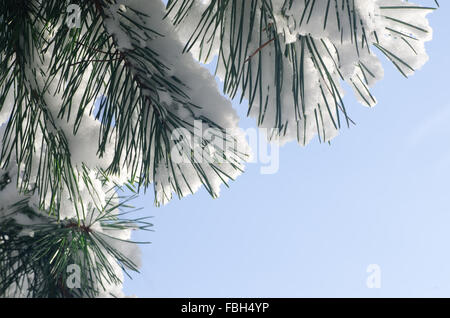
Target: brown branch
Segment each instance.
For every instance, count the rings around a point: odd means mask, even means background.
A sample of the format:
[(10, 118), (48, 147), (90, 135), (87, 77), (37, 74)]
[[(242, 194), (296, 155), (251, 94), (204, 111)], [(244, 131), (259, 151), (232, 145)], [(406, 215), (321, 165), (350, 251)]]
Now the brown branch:
[(262, 45), (253, 53), (246, 59), (244, 63), (246, 63), (252, 58), (266, 46), (268, 45), (276, 39), (274, 38), (273, 38), (269, 40)]
[(71, 222), (64, 227), (69, 228), (74, 228), (80, 231), (82, 231), (86, 233), (91, 233), (92, 231), (89, 226), (83, 225), (85, 224), (78, 225), (78, 224), (74, 222)]

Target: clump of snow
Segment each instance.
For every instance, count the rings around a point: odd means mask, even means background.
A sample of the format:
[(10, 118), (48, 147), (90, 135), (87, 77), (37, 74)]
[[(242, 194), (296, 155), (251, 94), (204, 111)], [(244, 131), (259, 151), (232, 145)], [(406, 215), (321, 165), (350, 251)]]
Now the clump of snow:
[[(200, 35), (199, 40), (192, 46), (191, 51), (197, 59), (208, 62), (219, 55), (217, 76), (238, 84), (246, 99), (250, 99), (249, 88), (245, 89), (245, 80), (239, 80), (240, 73), (227, 73), (225, 63), (242, 63), (245, 77), (250, 72), (258, 93), (251, 106), (250, 116), (256, 118), (260, 126), (268, 128), (280, 128), (281, 143), (295, 139), (305, 146), (317, 133), (323, 141), (329, 141), (339, 133), (338, 111), (343, 125), (345, 118), (340, 101), (335, 100), (337, 95), (343, 96), (341, 81), (349, 82), (360, 104), (372, 107), (378, 102), (369, 89), (385, 75), (381, 63), (374, 52), (381, 51), (406, 76), (411, 75), (428, 61), (424, 43), (432, 39), (432, 31), (426, 16), (433, 11), (403, 0), (307, 1), (272, 0), (273, 16), (266, 15), (267, 23), (260, 25), (263, 1), (258, 2), (254, 20), (250, 18), (253, 11), (250, 1), (229, 2), (223, 23), (213, 24), (218, 21), (208, 20), (214, 27), (196, 29), (208, 5), (202, 1), (195, 0), (181, 23), (177, 27), (178, 34), (183, 43), (189, 43), (192, 34)], [(242, 31), (244, 44), (229, 45), (238, 39), (235, 30)], [(178, 2), (170, 16), (174, 20), (182, 2)], [(267, 30), (275, 29), (279, 36), (276, 41)], [(301, 66), (303, 78), (298, 78), (299, 71), (294, 69)], [(294, 58), (290, 53), (292, 48), (298, 53)], [(211, 45), (211, 50), (207, 60), (205, 53)], [(201, 43), (204, 33), (208, 43)], [(262, 77), (261, 83), (257, 83), (258, 76)], [(247, 17), (241, 21), (240, 13)], [(282, 49), (277, 53), (276, 45)], [(236, 12), (237, 18), (231, 19)], [(242, 60), (236, 62), (236, 56)]]
[[(190, 53), (183, 54), (183, 45), (170, 21), (164, 18), (165, 10), (162, 2), (156, 1), (134, 0), (124, 0), (119, 2), (124, 9), (118, 14), (119, 6), (111, 6), (108, 11), (111, 17), (108, 23), (115, 24), (107, 27), (107, 31), (111, 33), (121, 46), (122, 39), (129, 39), (131, 46), (126, 45), (123, 49), (141, 48), (150, 50), (158, 56), (158, 60), (165, 66), (164, 74), (165, 78), (175, 78), (184, 85), (183, 92), (188, 95), (187, 99), (178, 94), (163, 87), (156, 87), (152, 90), (142, 90), (143, 94), (148, 94), (150, 99), (159, 101), (164, 107), (164, 116), (175, 116), (181, 121), (193, 126), (195, 121), (201, 121), (205, 124), (205, 128), (213, 128), (207, 124), (211, 122), (223, 129), (232, 129), (234, 135), (244, 156), (240, 157), (233, 154), (224, 144), (221, 150), (230, 155), (230, 160), (221, 164), (219, 174), (209, 161), (190, 163), (171, 163), (170, 159), (158, 161), (154, 153), (155, 149), (150, 149), (150, 160), (155, 167), (152, 166), (149, 172), (155, 188), (156, 201), (162, 205), (172, 199), (174, 193), (181, 197), (196, 192), (202, 185), (207, 183), (212, 196), (218, 196), (220, 191), (220, 185), (240, 175), (244, 169), (243, 162), (250, 151), (246, 142), (243, 131), (238, 128), (239, 119), (230, 102), (219, 93), (214, 77), (195, 60)], [(150, 32), (143, 32), (127, 21), (133, 21), (146, 27)], [(194, 137), (194, 130), (188, 126), (172, 127), (172, 129), (183, 128), (188, 130), (191, 137)], [(131, 38), (126, 28), (132, 28), (136, 36)], [(145, 74), (145, 79), (151, 79), (154, 74)], [(175, 146), (173, 142), (169, 145), (165, 145), (166, 150)], [(134, 59), (130, 58), (129, 62), (134, 66)], [(152, 65), (148, 65), (148, 69), (152, 70)], [(140, 12), (141, 16), (134, 13)]]

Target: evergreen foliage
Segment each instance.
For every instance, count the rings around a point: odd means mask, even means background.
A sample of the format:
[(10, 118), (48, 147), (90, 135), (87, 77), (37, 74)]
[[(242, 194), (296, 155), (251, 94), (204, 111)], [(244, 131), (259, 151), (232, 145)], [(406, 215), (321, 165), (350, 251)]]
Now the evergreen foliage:
[[(208, 62), (217, 57), (217, 74), (223, 81), (225, 95), (249, 100), (248, 115), (256, 119), (258, 126), (274, 129), (270, 137), (286, 141), (295, 139), (304, 146), (317, 134), (320, 141), (329, 142), (342, 127), (353, 123), (343, 101), (342, 81), (349, 83), (362, 105), (375, 106), (376, 100), (369, 90), (384, 74), (375, 49), (392, 62), (402, 75), (409, 76), (426, 62), (425, 42), (431, 39), (432, 31), (425, 16), (435, 7), (416, 5), (400, 0), (169, 0), (165, 8), (160, 0), (1, 0), (0, 8), (0, 295), (4, 297), (89, 297), (122, 296), (123, 273), (139, 270), (139, 250), (131, 239), (131, 230), (152, 228), (147, 219), (133, 219), (128, 216), (129, 202), (141, 191), (153, 186), (156, 206), (169, 202), (174, 194), (180, 198), (195, 192), (203, 185), (213, 198), (218, 196), (220, 187), (241, 174), (250, 155), (243, 131), (238, 127), (239, 119), (228, 100), (221, 95), (213, 77), (197, 61)], [(78, 266), (81, 289), (67, 287), (75, 272), (67, 271), (72, 264)], [(198, 133), (197, 121), (201, 129), (213, 131), (213, 138)], [(199, 148), (204, 155), (200, 161), (196, 154)]]

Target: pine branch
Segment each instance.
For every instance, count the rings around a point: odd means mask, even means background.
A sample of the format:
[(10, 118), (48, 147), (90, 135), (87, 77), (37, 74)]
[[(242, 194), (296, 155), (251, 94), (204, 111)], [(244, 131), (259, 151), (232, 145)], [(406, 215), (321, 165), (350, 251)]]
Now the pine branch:
[[(41, 16), (43, 10), (33, 2), (24, 1), (18, 4), (12, 1), (6, 1), (3, 5), (3, 19), (9, 23), (2, 24), (3, 39), (0, 51), (4, 52), (0, 68), (1, 95), (5, 96), (15, 94), (13, 109), (10, 119), (7, 123), (3, 137), (0, 158), (0, 163), (4, 169), (15, 163), (18, 167), (22, 177), (18, 186), (21, 192), (39, 190), (41, 195), (41, 207), (44, 208), (44, 201), (48, 201), (46, 207), (50, 213), (58, 215), (59, 206), (61, 201), (62, 189), (67, 188), (75, 205), (78, 206), (80, 199), (74, 186), (77, 182), (71, 161), (71, 156), (65, 133), (55, 124), (55, 120), (47, 104), (46, 98), (48, 82), (40, 80), (43, 72), (40, 66), (44, 57), (39, 53), (45, 42), (38, 26), (44, 23)], [(38, 161), (33, 160), (35, 150), (38, 145), (42, 151)], [(32, 180), (33, 170), (39, 171), (37, 178)]]
[[(186, 172), (193, 169), (211, 195), (216, 196), (216, 190), (211, 187), (202, 166), (197, 164), (192, 157), (188, 165), (181, 166), (170, 161), (170, 151), (176, 146), (171, 139), (172, 132), (178, 129), (190, 131), (193, 137), (194, 121), (201, 120), (212, 128), (225, 133), (225, 128), (215, 124), (213, 120), (200, 115), (202, 106), (191, 103), (189, 94), (190, 88), (178, 78), (172, 75), (170, 66), (166, 66), (160, 55), (149, 45), (142, 46), (141, 43), (148, 43), (161, 39), (163, 35), (144, 24), (149, 15), (130, 8), (124, 11), (113, 6), (114, 2), (95, 0), (92, 7), (85, 7), (86, 16), (84, 22), (86, 26), (86, 33), (76, 33), (64, 28), (60, 29), (53, 40), (54, 43), (65, 43), (53, 52), (53, 73), (61, 72), (68, 75), (66, 88), (68, 92), (79, 90), (80, 78), (86, 71), (87, 64), (82, 61), (102, 60), (101, 65), (94, 65), (80, 107), (76, 120), (75, 133), (82, 120), (83, 109), (90, 105), (86, 102), (103, 92), (104, 96), (100, 102), (96, 117), (102, 122), (99, 145), (99, 156), (103, 156), (111, 142), (114, 142), (114, 159), (105, 172), (116, 175), (126, 166), (142, 187), (148, 187), (152, 182), (158, 187), (156, 177), (158, 167), (165, 166), (168, 171), (173, 189), (180, 197), (185, 195), (188, 185)], [(222, 149), (218, 149), (217, 157), (228, 158), (231, 168), (240, 171), (240, 161), (245, 160), (246, 156), (235, 151), (231, 156)], [(229, 178), (229, 174), (213, 162), (203, 163), (220, 178), (224, 180)], [(171, 193), (156, 194), (158, 204), (171, 197)], [(60, 117), (67, 117), (72, 108), (62, 106), (60, 113)], [(175, 113), (173, 108), (185, 110), (188, 115), (185, 119)], [(172, 105), (161, 100), (161, 91), (170, 96)], [(131, 46), (121, 47), (119, 41), (125, 37), (131, 42)], [(119, 55), (118, 59), (104, 60), (101, 55), (112, 56)], [(67, 94), (64, 105), (70, 104), (71, 94)], [(80, 49), (72, 50), (74, 41)], [(198, 143), (207, 145), (209, 141), (203, 140)], [(92, 26), (89, 21), (97, 21)], [(190, 148), (186, 143), (185, 147)]]
[[(116, 285), (122, 282), (117, 271), (112, 265), (112, 260), (117, 261), (125, 272), (129, 270), (138, 271), (136, 264), (127, 256), (117, 248), (118, 239), (114, 237), (115, 231), (121, 231), (128, 228), (144, 230), (148, 230), (153, 224), (147, 222), (148, 218), (130, 219), (122, 219), (123, 214), (117, 214), (117, 208), (127, 208), (127, 203), (135, 196), (124, 198), (120, 204), (109, 204), (99, 213), (92, 210), (92, 215), (98, 215), (93, 219), (84, 221), (80, 224), (77, 220), (67, 220), (60, 222), (51, 217), (47, 217), (30, 209), (26, 199), (16, 203), (11, 208), (8, 214), (0, 219), (0, 296), (17, 297), (42, 297), (49, 298), (96, 297), (108, 291), (108, 285)], [(67, 271), (69, 265), (79, 265), (80, 283), (80, 288), (72, 288), (66, 283), (70, 278), (71, 273)], [(32, 225), (23, 225), (16, 222), (15, 217), (22, 214), (35, 221)], [(126, 245), (132, 241), (125, 240)]]
[[(435, 8), (408, 4), (375, 7), (375, 12), (366, 12), (369, 3), (357, 0), (308, 0), (292, 1), (251, 0), (247, 1), (213, 0), (203, 4), (195, 0), (168, 0), (167, 15), (182, 31), (185, 41), (185, 51), (192, 51), (200, 61), (208, 61), (214, 54), (218, 56), (217, 72), (224, 82), (224, 92), (232, 98), (241, 90), (241, 102), (245, 97), (249, 102), (249, 114), (257, 119), (258, 125), (268, 128), (276, 128), (279, 136), (288, 141), (295, 135), (300, 143), (307, 144), (315, 131), (321, 140), (329, 141), (341, 127), (341, 117), (344, 117), (347, 127), (352, 123), (345, 108), (342, 97), (341, 82), (346, 81), (351, 85), (359, 101), (364, 105), (373, 106), (377, 102), (368, 89), (378, 80), (381, 66), (372, 50), (377, 47), (405, 76), (411, 75), (419, 66), (419, 62), (411, 63), (415, 56), (423, 60), (423, 41), (429, 40), (429, 27), (423, 25), (424, 15)], [(408, 13), (416, 12), (417, 18), (413, 19)], [(349, 57), (353, 55), (354, 64), (349, 64)], [(400, 54), (398, 47), (406, 47)], [(344, 63), (341, 54), (347, 54)]]

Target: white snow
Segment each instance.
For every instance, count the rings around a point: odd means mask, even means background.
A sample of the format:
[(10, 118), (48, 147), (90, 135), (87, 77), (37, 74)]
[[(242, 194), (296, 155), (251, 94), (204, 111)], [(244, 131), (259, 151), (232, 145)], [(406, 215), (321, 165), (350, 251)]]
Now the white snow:
[[(334, 89), (343, 96), (340, 75), (351, 85), (358, 100), (362, 105), (373, 106), (377, 103), (376, 98), (369, 93), (369, 88), (382, 78), (384, 74), (381, 63), (374, 53), (377, 49), (375, 45), (393, 59), (404, 74), (409, 76), (422, 67), (428, 59), (424, 43), (432, 39), (432, 30), (426, 17), (432, 10), (417, 9), (417, 4), (400, 0), (354, 0), (356, 19), (348, 11), (354, 1), (333, 1), (323, 0), (309, 1), (295, 0), (289, 8), (290, 1), (271, 0), (274, 10), (274, 20), (270, 22), (280, 35), (280, 44), (282, 49), (289, 44), (295, 46), (297, 52), (301, 52), (302, 37), (309, 37), (314, 41), (332, 80), (338, 86)], [(336, 107), (331, 94), (331, 82), (328, 76), (322, 76), (319, 68), (314, 64), (309, 50), (305, 50), (304, 92), (303, 100), (306, 108), (301, 112), (296, 111), (293, 90), (293, 62), (289, 57), (283, 56), (282, 61), (283, 71), (281, 95), (276, 90), (275, 46), (273, 42), (261, 49), (262, 44), (271, 39), (260, 26), (258, 13), (252, 26), (249, 18), (243, 20), (242, 28), (245, 41), (249, 33), (253, 36), (247, 52), (259, 52), (247, 62), (251, 65), (252, 78), (257, 79), (260, 53), (263, 78), (261, 86), (263, 102), (268, 100), (267, 111), (259, 102), (259, 94), (255, 99), (250, 115), (256, 119), (261, 127), (272, 128), (288, 125), (287, 129), (281, 133), (281, 142), (297, 139), (300, 144), (305, 145), (319, 132), (322, 140), (329, 141), (338, 134)], [(225, 30), (223, 41), (224, 45), (220, 47), (219, 31), (216, 33), (209, 58), (205, 60), (205, 54), (201, 51), (200, 40), (192, 47), (191, 51), (197, 59), (207, 62), (219, 54), (218, 77), (225, 79), (226, 71), (222, 57), (227, 58), (232, 55), (228, 44), (231, 38), (231, 5), (229, 5), (224, 24), (219, 24), (217, 28)], [(207, 7), (202, 1), (196, 0), (191, 8), (187, 16), (177, 28), (178, 33), (183, 42), (187, 43), (194, 32), (203, 13)], [(250, 18), (250, 1), (236, 2), (238, 16), (237, 29), (240, 13)], [(364, 45), (363, 34), (365, 34), (370, 50)], [(331, 111), (327, 110), (324, 96), (330, 105)], [(355, 30), (358, 43), (358, 50), (353, 35)], [(206, 33), (208, 40), (211, 36), (211, 27)], [(244, 46), (237, 52), (244, 56)], [(210, 45), (204, 44), (203, 51), (208, 50)], [(249, 94), (247, 89), (243, 94), (248, 100)], [(281, 109), (277, 109), (277, 98), (279, 98)], [(341, 124), (346, 123), (341, 112)], [(260, 118), (265, 111), (264, 120)], [(177, 13), (178, 6), (172, 11)], [(243, 88), (242, 80), (239, 87)]]
[[(317, 0), (309, 18), (302, 21), (302, 12), (310, 13), (305, 1), (293, 1), (292, 8), (283, 8), (284, 0), (272, 0), (275, 11), (273, 26), (281, 36), (280, 40), (283, 50), (288, 44), (300, 52), (307, 45), (314, 45), (322, 60), (318, 62), (311, 50), (304, 50), (303, 75), (304, 95), (298, 96), (300, 102), (296, 107), (292, 88), (295, 83), (292, 59), (283, 55), (280, 94), (276, 91), (275, 46), (256, 22), (251, 30), (249, 20), (243, 21), (244, 34), (253, 34), (247, 54), (257, 52), (246, 64), (253, 79), (257, 78), (258, 62), (262, 65), (261, 89), (263, 101), (267, 100), (267, 108), (263, 119), (264, 103), (260, 105), (258, 96), (250, 112), (261, 127), (272, 128), (283, 124), (281, 142), (296, 139), (305, 146), (318, 132), (325, 142), (339, 134), (336, 121), (339, 110), (334, 100), (333, 92), (343, 95), (340, 76), (353, 86), (359, 103), (374, 107), (376, 100), (367, 90), (383, 77), (383, 69), (378, 57), (373, 53), (375, 45), (392, 58), (405, 75), (411, 75), (428, 60), (424, 44), (433, 37), (426, 15), (431, 11), (408, 8), (414, 4), (399, 0), (355, 0), (355, 8), (359, 22), (355, 26), (343, 9), (334, 5), (329, 6), (327, 25), (324, 25), (324, 13), (327, 9), (328, 0)], [(186, 92), (191, 103), (200, 107), (194, 107), (172, 92), (161, 88), (154, 92), (142, 90), (143, 94), (159, 100), (164, 107), (164, 116), (174, 114), (194, 127), (199, 119), (207, 119), (225, 129), (236, 139), (240, 151), (249, 155), (250, 151), (243, 132), (238, 126), (239, 119), (229, 100), (221, 95), (213, 76), (193, 58), (204, 60), (205, 54), (197, 43), (190, 53), (182, 54), (183, 47), (188, 41), (210, 0), (196, 0), (183, 24), (175, 28), (168, 19), (163, 19), (165, 12), (162, 2), (155, 0), (122, 0), (106, 10), (108, 17), (104, 22), (105, 30), (113, 36), (119, 49), (124, 52), (138, 48), (152, 49), (167, 67), (166, 75), (178, 78), (186, 85)], [(80, 217), (94, 232), (106, 234), (121, 240), (106, 239), (111, 244), (140, 266), (140, 251), (135, 244), (123, 242), (131, 237), (131, 229), (113, 230), (104, 228), (97, 222), (90, 223), (107, 207), (110, 198), (115, 202), (119, 200), (116, 193), (109, 191), (113, 186), (124, 184), (131, 176), (132, 167), (123, 161), (122, 171), (106, 180), (98, 171), (110, 165), (114, 155), (115, 136), (111, 136), (105, 154), (101, 159), (97, 156), (100, 124), (86, 109), (78, 133), (74, 136), (73, 127), (77, 109), (73, 109), (69, 120), (57, 118), (64, 92), (57, 91), (58, 76), (51, 85), (44, 99), (55, 122), (53, 133), (61, 132), (67, 140), (74, 170), (74, 177), (79, 189), (79, 198), (72, 198), (66, 184), (60, 193), (61, 199), (60, 217), (64, 220)], [(152, 165), (149, 170), (158, 203), (165, 204), (176, 194), (181, 197), (197, 191), (207, 179), (209, 189), (215, 197), (219, 195), (221, 184), (237, 177), (243, 170), (244, 158), (230, 152), (232, 144), (215, 144), (221, 152), (226, 152), (230, 159), (219, 165), (225, 175), (218, 174), (206, 160), (195, 167), (190, 163), (176, 163), (172, 157), (157, 161), (154, 144), (147, 154), (134, 153), (134, 155), (148, 155)], [(31, 195), (20, 194), (17, 187), (24, 178), (23, 167), (18, 167), (14, 153), (10, 165), (0, 170), (0, 178), (7, 173), (12, 180), (0, 193), (0, 217), (7, 217), (11, 205), (24, 198), (29, 197), (29, 206), (40, 215), (45, 215), (39, 204), (49, 207), (50, 193), (41, 188)], [(30, 86), (40, 91), (44, 87), (45, 75), (49, 67), (50, 55), (46, 55), (42, 62), (34, 61), (26, 66), (28, 75), (38, 74)], [(38, 182), (38, 168), (44, 132), (37, 128), (29, 190)], [(129, 38), (124, 26), (133, 27), (123, 16), (136, 19), (163, 36), (155, 35), (150, 37), (136, 29), (137, 38)], [(0, 144), (5, 132), (5, 128), (15, 102), (12, 87), (0, 112)], [(228, 43), (230, 35), (227, 30), (221, 48), (218, 33), (214, 36), (210, 60), (221, 52), (226, 59), (231, 55)], [(92, 69), (89, 68), (73, 100), (73, 105), (79, 105)], [(356, 48), (352, 32), (356, 29), (358, 37), (362, 36), (363, 27), (370, 47)], [(122, 286), (109, 283), (102, 296), (123, 296)], [(12, 216), (17, 223), (28, 226), (38, 222), (21, 213)], [(108, 255), (117, 277), (123, 278), (122, 270), (115, 260)], [(185, 142), (186, 149), (179, 149), (184, 158), (190, 156), (194, 146)], [(223, 60), (219, 57), (218, 74), (222, 80), (226, 75)], [(204, 131), (212, 127), (204, 120), (197, 128)], [(184, 129), (190, 140), (195, 140), (195, 130)], [(269, 44), (260, 49), (259, 36)], [(33, 230), (24, 230), (21, 235), (34, 235)], [(137, 17), (134, 9), (148, 15)], [(340, 17), (341, 32), (338, 31), (337, 13)], [(171, 139), (169, 144), (162, 147), (174, 147), (175, 141)], [(222, 28), (230, 30), (228, 18)], [(241, 59), (248, 58), (241, 49)], [(76, 205), (82, 208), (82, 215), (76, 209)], [(249, 99), (249, 91), (245, 90), (244, 96)], [(243, 10), (248, 15), (248, 4)], [(155, 73), (147, 75), (150, 80)], [(139, 114), (133, 114), (134, 121)], [(326, 67), (328, 74), (323, 74)]]

